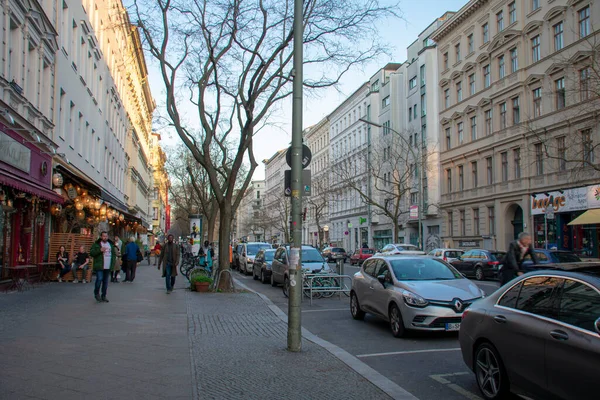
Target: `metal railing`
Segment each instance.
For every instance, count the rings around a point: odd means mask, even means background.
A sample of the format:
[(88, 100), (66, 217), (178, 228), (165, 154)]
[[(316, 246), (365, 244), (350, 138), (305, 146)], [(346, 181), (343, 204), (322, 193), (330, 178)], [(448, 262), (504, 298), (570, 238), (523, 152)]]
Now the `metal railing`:
[(344, 278), (350, 280), (350, 286), (353, 279), (350, 276), (346, 275), (327, 273), (311, 273), (309, 274), (303, 274), (303, 285), (302, 289), (305, 294), (310, 300), (310, 305), (312, 305), (313, 298), (315, 298), (316, 294), (325, 295), (325, 297), (330, 297), (337, 293), (338, 293), (340, 301), (342, 294), (349, 295), (350, 289), (344, 282)]

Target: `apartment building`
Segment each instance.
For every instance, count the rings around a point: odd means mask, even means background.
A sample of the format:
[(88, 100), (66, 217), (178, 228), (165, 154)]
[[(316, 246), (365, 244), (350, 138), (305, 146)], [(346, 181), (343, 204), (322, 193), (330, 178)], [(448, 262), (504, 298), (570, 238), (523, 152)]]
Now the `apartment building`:
[(164, 241), (165, 237), (168, 232), (167, 225), (168, 195), (170, 183), (168, 174), (164, 167), (167, 160), (166, 154), (160, 145), (161, 137), (157, 132), (151, 134), (150, 159), (150, 163), (152, 167), (153, 175), (153, 184), (151, 200), (151, 214), (152, 224), (151, 229), (153, 236), (152, 244), (157, 241)]
[[(287, 148), (277, 151), (271, 158), (263, 160), (265, 167), (265, 187), (263, 204), (264, 210), (263, 214), (265, 219), (268, 223), (265, 241), (273, 243), (285, 243), (289, 242), (289, 223), (291, 219), (291, 208), (289, 198), (284, 196), (284, 171), (290, 169), (286, 161)], [(238, 226), (241, 222), (242, 221), (238, 221)]]
[[(593, 205), (594, 196), (587, 195), (598, 180), (598, 172), (589, 166), (595, 163), (593, 144), (598, 142), (597, 91), (593, 92), (591, 75), (597, 59), (598, 28), (600, 24), (600, 6), (594, 1), (553, 0), (501, 1), (471, 0), (429, 37), (437, 43), (439, 76), (439, 127), (442, 137), (440, 161), (443, 177), (441, 207), (447, 221), (443, 239), (447, 246), (496, 248), (502, 250), (523, 230), (532, 232), (535, 245), (599, 254), (596, 225), (568, 226), (569, 222)], [(544, 218), (547, 203), (554, 204), (555, 218), (546, 224)]]
[(264, 241), (266, 235), (270, 228), (268, 221), (265, 221), (264, 205), (265, 191), (265, 180), (253, 180), (250, 184), (236, 212), (238, 222), (236, 236), (240, 239), (250, 242)]

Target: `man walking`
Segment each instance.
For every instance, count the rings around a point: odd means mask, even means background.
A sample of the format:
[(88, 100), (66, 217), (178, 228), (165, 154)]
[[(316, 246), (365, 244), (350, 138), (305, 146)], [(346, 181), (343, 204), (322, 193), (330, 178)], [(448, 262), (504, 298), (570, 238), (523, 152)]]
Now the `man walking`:
[(500, 284), (501, 286), (507, 283), (516, 277), (524, 273), (521, 268), (525, 256), (529, 254), (534, 264), (538, 263), (532, 244), (531, 235), (525, 232), (523, 232), (518, 235), (518, 240), (510, 243), (509, 248), (505, 257), (504, 262), (500, 271)]
[[(103, 231), (100, 238), (93, 244), (90, 250), (90, 255), (93, 259), (93, 269), (96, 274), (96, 279), (94, 293), (96, 301), (109, 303), (106, 297), (107, 293), (107, 288), (111, 273), (114, 268), (117, 256), (116, 249), (113, 242), (108, 239), (108, 233)], [(102, 289), (102, 297), (100, 297), (100, 289)]]
[(179, 263), (180, 257), (179, 249), (175, 243), (173, 242), (174, 238), (172, 234), (169, 234), (167, 238), (167, 242), (164, 246), (160, 254), (158, 264), (158, 269), (160, 270), (163, 264), (162, 275), (165, 279), (166, 284), (167, 294), (172, 292), (175, 282), (177, 274), (177, 267)]
[(138, 255), (141, 251), (138, 246), (135, 242), (135, 239), (132, 235), (129, 239), (129, 241), (122, 251), (124, 255), (124, 261), (126, 264), (126, 271), (125, 269), (126, 277), (123, 282), (127, 282), (132, 283), (135, 278), (135, 274), (138, 260)]

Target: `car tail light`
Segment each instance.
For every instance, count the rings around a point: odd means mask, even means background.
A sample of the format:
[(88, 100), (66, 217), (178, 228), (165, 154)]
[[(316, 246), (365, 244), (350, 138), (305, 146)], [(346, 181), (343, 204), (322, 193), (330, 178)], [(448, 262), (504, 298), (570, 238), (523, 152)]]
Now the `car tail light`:
[(446, 256), (444, 256), (443, 259), (443, 261), (447, 262), (448, 260)]
[(488, 263), (487, 264), (491, 266), (499, 265), (500, 263), (497, 261), (488, 261)]
[(462, 315), (462, 319), (463, 321), (469, 312), (469, 309), (468, 308), (464, 310)]

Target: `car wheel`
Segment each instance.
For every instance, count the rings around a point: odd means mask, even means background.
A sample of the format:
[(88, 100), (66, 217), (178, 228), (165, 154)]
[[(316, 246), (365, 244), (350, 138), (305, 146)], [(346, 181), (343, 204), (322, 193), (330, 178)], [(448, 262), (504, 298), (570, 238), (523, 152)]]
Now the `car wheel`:
[(274, 281), (274, 276), (272, 272), (271, 277), (271, 286), (273, 287), (277, 287), (277, 284), (275, 280)]
[(266, 284), (267, 282), (265, 275), (263, 270), (261, 268), (260, 276), (260, 280), (262, 284)]
[(284, 278), (283, 289), (283, 293), (286, 298), (289, 297), (289, 288), (290, 286), (289, 279), (287, 276)]
[(393, 336), (397, 338), (403, 337), (405, 333), (405, 329), (401, 313), (397, 305), (392, 304), (389, 310), (389, 314), (390, 326)]
[(257, 280), (259, 279), (255, 272), (254, 266), (252, 270), (253, 280)]
[(475, 356), (474, 370), (478, 386), (485, 399), (492, 400), (504, 398), (509, 391), (509, 382), (506, 375), (502, 361), (495, 348), (489, 343), (483, 343), (476, 349)]
[(352, 316), (355, 320), (363, 320), (365, 316), (365, 312), (361, 310), (357, 296), (353, 290), (350, 295), (350, 309)]
[(475, 268), (475, 278), (479, 281), (480, 281), (484, 280), (485, 276), (484, 275), (483, 269), (479, 266)]

